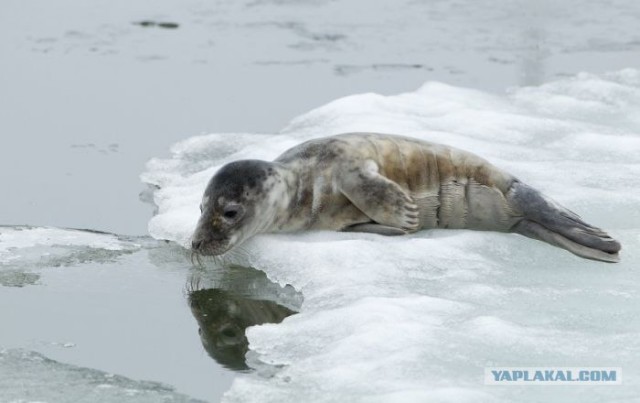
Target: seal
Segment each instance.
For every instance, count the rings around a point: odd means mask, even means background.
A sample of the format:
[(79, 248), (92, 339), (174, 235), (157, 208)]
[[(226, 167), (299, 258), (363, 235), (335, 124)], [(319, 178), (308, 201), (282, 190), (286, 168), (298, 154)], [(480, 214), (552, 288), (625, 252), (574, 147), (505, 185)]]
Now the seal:
[(326, 230), (366, 232), (384, 235), (403, 235), (425, 229), (465, 229), (513, 232), (563, 248), (581, 257), (608, 262), (619, 262), (620, 244), (600, 229), (586, 223), (579, 216), (556, 203), (533, 188), (474, 154), (451, 147), (402, 136), (371, 133), (348, 133), (308, 141), (286, 151), (274, 161), (240, 160), (225, 165), (213, 176), (205, 190), (201, 206), (201, 215), (192, 238), (192, 251), (205, 255), (219, 255), (259, 233)]

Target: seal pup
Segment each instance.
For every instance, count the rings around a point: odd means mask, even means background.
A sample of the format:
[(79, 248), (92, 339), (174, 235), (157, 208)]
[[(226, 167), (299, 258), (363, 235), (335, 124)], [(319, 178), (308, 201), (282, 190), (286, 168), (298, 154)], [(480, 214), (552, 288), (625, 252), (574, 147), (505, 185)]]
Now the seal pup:
[(451, 147), (402, 136), (370, 133), (347, 133), (308, 141), (286, 151), (274, 161), (240, 160), (225, 165), (213, 176), (205, 190), (201, 205), (201, 215), (192, 238), (192, 251), (205, 255), (221, 255), (257, 233), (327, 230), (367, 232), (385, 235), (403, 235), (423, 229), (442, 228), (484, 230), (518, 233), (565, 249), (584, 258), (618, 263), (620, 244), (600, 229), (586, 223), (579, 216), (556, 203), (513, 176), (474, 154)]

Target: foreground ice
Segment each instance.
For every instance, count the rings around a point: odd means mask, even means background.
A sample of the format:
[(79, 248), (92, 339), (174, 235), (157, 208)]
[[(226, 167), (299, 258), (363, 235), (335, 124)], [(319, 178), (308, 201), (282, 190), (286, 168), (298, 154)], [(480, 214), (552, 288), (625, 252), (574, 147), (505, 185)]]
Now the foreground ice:
[[(171, 159), (152, 159), (142, 180), (157, 188), (153, 197), (159, 211), (149, 224), (151, 236), (187, 244), (198, 217), (201, 194), (211, 175), (224, 163), (241, 158), (272, 159), (288, 148), (310, 138), (351, 131), (370, 131), (402, 134), (456, 146), (479, 154), (582, 215), (586, 221), (604, 228), (623, 243), (622, 264), (610, 265), (580, 259), (563, 250), (512, 234), (447, 230), (425, 231), (411, 236), (392, 238), (373, 235), (319, 232), (293, 235), (262, 235), (248, 242), (242, 253), (231, 254), (230, 260), (265, 271), (271, 279), (303, 291), (304, 301), (300, 313), (277, 323), (248, 329), (251, 353), (261, 362), (284, 366), (274, 377), (249, 376), (238, 378), (225, 396), (227, 402), (305, 401), (421, 402), (426, 401), (633, 401), (640, 393), (640, 338), (639, 257), (640, 243), (640, 71), (629, 69), (600, 76), (584, 74), (536, 87), (516, 89), (502, 96), (430, 82), (416, 91), (395, 96), (364, 94), (339, 99), (293, 120), (281, 133), (270, 136), (255, 134), (216, 134), (191, 138), (173, 146)], [(482, 385), (484, 366), (622, 366), (624, 385), (612, 387), (491, 387)]]
[(67, 266), (84, 262), (103, 262), (112, 260), (119, 256), (139, 250), (141, 245), (129, 239), (111, 234), (85, 230), (20, 226), (0, 226), (0, 286), (20, 287), (36, 283), (40, 277), (36, 270), (46, 266)]
[[(139, 246), (123, 240), (116, 235), (86, 230), (20, 226), (0, 226), (0, 264), (6, 265), (10, 262), (16, 263), (25, 259), (24, 253), (27, 248), (64, 246), (69, 247), (77, 247), (118, 251), (136, 250)], [(52, 253), (49, 251), (40, 255), (48, 256)]]
[(13, 402), (85, 402), (89, 403), (112, 402), (150, 403), (161, 402), (176, 402), (205, 403), (201, 400), (196, 400), (177, 393), (170, 387), (156, 382), (136, 381), (120, 376), (92, 369), (79, 367), (62, 363), (49, 359), (38, 353), (19, 349), (0, 349), (0, 389), (2, 393), (2, 401)]

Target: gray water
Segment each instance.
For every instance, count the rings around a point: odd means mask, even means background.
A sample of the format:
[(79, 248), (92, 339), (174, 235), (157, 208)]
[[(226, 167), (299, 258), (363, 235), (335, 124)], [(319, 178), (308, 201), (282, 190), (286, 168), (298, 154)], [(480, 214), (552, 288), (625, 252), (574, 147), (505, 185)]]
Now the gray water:
[[(151, 209), (137, 200), (142, 188), (137, 177), (150, 157), (166, 155), (171, 143), (204, 132), (277, 132), (294, 116), (339, 97), (359, 92), (395, 93), (413, 90), (428, 80), (500, 92), (511, 86), (536, 84), (579, 71), (599, 72), (640, 65), (640, 8), (635, 0), (549, 1), (404, 1), (392, 2), (303, 0), (299, 1), (172, 1), (134, 2), (98, 0), (87, 2), (76, 0), (40, 1), (4, 0), (0, 6), (0, 178), (5, 196), (0, 199), (0, 223), (88, 228), (124, 234), (144, 235)], [(145, 20), (178, 23), (176, 30), (133, 24)]]
[[(303, 1), (158, 1), (136, 2), (96, 0), (89, 3), (77, 0), (42, 1), (3, 0), (0, 9), (0, 224), (82, 228), (136, 236), (126, 241), (143, 245), (121, 255), (103, 257), (69, 250), (18, 248), (14, 259), (2, 261), (0, 268), (0, 348), (5, 348), (0, 356), (0, 401), (29, 398), (27, 390), (50, 390), (52, 386), (33, 379), (28, 388), (16, 387), (36, 372), (74, 374), (78, 367), (124, 377), (113, 390), (141, 390), (128, 398), (152, 401), (158, 396), (217, 401), (237, 374), (208, 356), (198, 335), (198, 322), (189, 308), (188, 287), (196, 269), (180, 250), (144, 237), (153, 207), (139, 199), (144, 189), (138, 177), (149, 158), (166, 155), (174, 142), (205, 132), (279, 132), (291, 118), (338, 97), (364, 92), (388, 94), (410, 91), (431, 80), (503, 94), (508, 87), (534, 85), (584, 71), (596, 73), (640, 65), (640, 6), (635, 0), (603, 1), (404, 1), (392, 2), (307, 0)], [(38, 353), (56, 362), (49, 367), (13, 365), (24, 361), (40, 363)], [(72, 382), (73, 374), (53, 381), (54, 388)], [(61, 252), (59, 260), (39, 258), (44, 253)], [(139, 385), (140, 380), (158, 382), (167, 386)], [(106, 402), (124, 398), (119, 394), (104, 396)], [(241, 275), (238, 284), (249, 284)]]

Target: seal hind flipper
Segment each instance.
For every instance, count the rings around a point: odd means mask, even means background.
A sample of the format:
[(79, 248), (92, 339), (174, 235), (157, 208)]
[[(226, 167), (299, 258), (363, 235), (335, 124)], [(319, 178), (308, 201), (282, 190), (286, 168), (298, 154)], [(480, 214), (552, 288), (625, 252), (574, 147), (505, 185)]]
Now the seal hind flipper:
[(361, 224), (356, 224), (348, 226), (342, 229), (343, 232), (358, 232), (371, 233), (388, 236), (393, 236), (404, 235), (408, 233), (408, 232), (400, 228), (383, 225), (375, 223), (363, 223)]
[(507, 195), (509, 200), (513, 207), (522, 212), (524, 219), (513, 227), (514, 231), (526, 236), (544, 241), (563, 248), (581, 257), (609, 262), (619, 262), (618, 252), (621, 248), (620, 243), (612, 238), (604, 231), (585, 222), (577, 215), (549, 199), (536, 190), (521, 182), (515, 180)]
[(378, 173), (378, 166), (373, 160), (368, 160), (361, 164), (340, 170), (337, 180), (341, 193), (374, 222), (382, 225), (401, 229), (407, 232), (413, 232), (419, 229), (418, 207), (409, 195), (396, 183)]
[(546, 242), (552, 245), (560, 247), (569, 251), (578, 256), (589, 259), (612, 263), (616, 263), (620, 261), (618, 253), (612, 253), (585, 246), (575, 242), (555, 232), (551, 231), (543, 226), (535, 222), (527, 220), (523, 220), (514, 227), (515, 232), (528, 237)]

